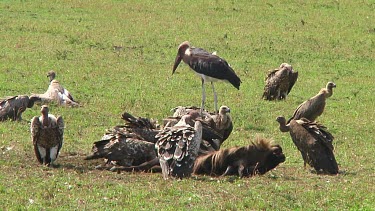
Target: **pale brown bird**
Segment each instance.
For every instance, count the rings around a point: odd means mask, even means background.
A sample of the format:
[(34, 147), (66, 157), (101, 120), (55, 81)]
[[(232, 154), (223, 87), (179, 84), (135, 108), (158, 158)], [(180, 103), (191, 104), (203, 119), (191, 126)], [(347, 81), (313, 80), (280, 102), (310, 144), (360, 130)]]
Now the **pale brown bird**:
[(326, 86), (326, 88), (322, 88), (317, 95), (304, 102), (298, 106), (293, 115), (288, 121), (288, 124), (292, 119), (299, 120), (297, 119), (305, 118), (311, 121), (315, 121), (317, 117), (318, 117), (323, 113), (326, 103), (326, 99), (332, 96), (333, 92), (333, 88), (335, 88), (336, 84), (332, 82), (328, 82)]
[(269, 73), (265, 80), (266, 84), (264, 88), (263, 99), (268, 100), (279, 100), (286, 99), (287, 96), (290, 92), (296, 81), (298, 77), (298, 72), (295, 72), (290, 64), (284, 63), (282, 63), (279, 68), (275, 69)]
[(49, 114), (49, 110), (48, 106), (44, 105), (41, 108), (41, 116), (39, 117), (36, 116), (32, 118), (30, 127), (34, 149), (34, 151), (38, 161), (42, 164), (49, 166), (56, 160), (63, 144), (63, 140), (64, 126), (63, 118), (59, 115), (56, 119), (55, 115)]
[(338, 174), (338, 166), (333, 152), (334, 148), (332, 144), (334, 138), (331, 133), (329, 133), (323, 125), (311, 121), (305, 118), (302, 118), (298, 120), (291, 120), (287, 126), (285, 117), (280, 116), (276, 119), (279, 123), (281, 132), (289, 132), (294, 144), (301, 153), (302, 157), (304, 161), (304, 166), (306, 166), (306, 163), (315, 169), (317, 173), (330, 174)]
[(34, 94), (34, 96), (36, 96), (40, 98), (43, 103), (55, 102), (59, 105), (75, 107), (73, 106), (79, 106), (78, 102), (76, 102), (70, 92), (61, 85), (58, 80), (55, 79), (56, 75), (57, 74), (53, 71), (49, 71), (47, 74), (48, 79), (49, 77), (50, 84), (46, 92), (42, 94)]
[[(203, 129), (203, 133), (202, 137), (203, 141), (201, 147), (203, 151), (209, 151), (218, 150), (223, 142), (227, 139), (233, 130), (233, 126), (232, 119), (230, 115), (230, 107), (222, 105), (219, 110), (219, 113), (211, 113), (205, 110), (203, 111), (202, 116), (199, 115), (200, 109), (199, 107), (187, 107), (179, 106), (172, 110), (174, 111), (173, 117), (169, 117), (164, 119), (164, 123), (172, 126), (178, 122), (183, 115), (189, 114), (193, 114), (195, 120), (201, 121)], [(194, 122), (189, 124), (193, 127)]]
[(158, 140), (155, 146), (158, 156), (164, 179), (168, 179), (170, 176), (180, 178), (188, 177), (191, 175), (194, 162), (198, 155), (199, 150), (202, 139), (202, 125), (200, 121), (195, 121), (193, 128), (187, 122), (191, 121), (192, 116), (188, 115), (184, 115), (178, 123), (172, 127), (166, 127), (156, 136)]
[(247, 146), (239, 147), (234, 147), (213, 152), (203, 156), (200, 156), (195, 162), (193, 170), (194, 174), (203, 174), (213, 176), (217, 176), (236, 175), (242, 177), (251, 176), (255, 174), (264, 174), (270, 170), (271, 170), (281, 163), (285, 161), (285, 155), (283, 154), (281, 146), (275, 144), (270, 140), (262, 138), (257, 138), (253, 143)]
[(18, 120), (18, 121), (22, 120), (22, 113), (27, 109), (25, 108), (29, 108), (33, 107), (35, 101), (39, 100), (41, 99), (35, 96), (18, 95), (20, 96), (16, 96), (8, 97), (2, 100), (0, 100), (0, 121), (4, 121), (8, 119), (15, 121)]

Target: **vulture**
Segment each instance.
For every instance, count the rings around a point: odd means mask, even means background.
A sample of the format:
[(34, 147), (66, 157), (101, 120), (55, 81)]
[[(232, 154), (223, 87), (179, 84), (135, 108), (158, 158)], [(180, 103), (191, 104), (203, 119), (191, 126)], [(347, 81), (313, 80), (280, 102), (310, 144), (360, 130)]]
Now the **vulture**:
[(289, 123), (292, 119), (297, 120), (302, 119), (300, 118), (305, 118), (311, 121), (315, 121), (317, 117), (318, 117), (323, 113), (326, 103), (326, 99), (332, 96), (333, 92), (333, 88), (335, 88), (336, 84), (332, 82), (328, 82), (326, 86), (326, 88), (322, 88), (317, 95), (316, 95), (299, 105), (295, 111), (294, 112), (293, 116), (289, 119), (287, 123)]
[(240, 177), (248, 177), (257, 174), (263, 174), (275, 168), (276, 166), (285, 161), (285, 155), (283, 154), (281, 146), (275, 144), (270, 140), (262, 138), (258, 138), (257, 140), (248, 146), (236, 147), (226, 149), (222, 149), (197, 158), (194, 165), (193, 172), (195, 174), (201, 174), (213, 176), (217, 176), (236, 175)]
[[(106, 134), (102, 137), (100, 141), (94, 142), (92, 149), (92, 154), (86, 157), (85, 160), (89, 160), (101, 158), (107, 159), (105, 165), (109, 165), (114, 164), (127, 167), (131, 166), (138, 165), (151, 160), (157, 158), (154, 143), (145, 141), (123, 128), (116, 128), (116, 127), (112, 130), (108, 130)], [(103, 166), (101, 165), (96, 168), (100, 168)]]
[(282, 63), (279, 68), (269, 72), (268, 76), (266, 78), (265, 82), (266, 84), (264, 88), (263, 99), (268, 100), (279, 100), (286, 99), (287, 96), (291, 90), (295, 83), (298, 77), (298, 72), (295, 72), (290, 64), (284, 63)]
[(202, 125), (200, 121), (195, 121), (194, 127), (190, 126), (188, 122), (192, 121), (192, 116), (189, 114), (181, 117), (181, 120), (177, 124), (172, 127), (166, 127), (159, 133), (155, 136), (158, 140), (155, 145), (161, 168), (164, 179), (168, 179), (170, 176), (175, 177), (181, 179), (185, 177), (189, 177), (191, 175), (193, 166), (199, 150), (202, 139)]
[(49, 71), (47, 75), (48, 79), (49, 77), (50, 84), (47, 90), (44, 94), (34, 94), (40, 98), (42, 102), (49, 102), (54, 101), (59, 105), (75, 107), (73, 106), (79, 106), (79, 105), (73, 98), (70, 92), (61, 85), (58, 80), (55, 79), (56, 75), (57, 74), (53, 71)]
[(39, 163), (44, 165), (49, 166), (56, 160), (63, 144), (63, 140), (64, 126), (63, 118), (59, 115), (56, 119), (55, 115), (49, 114), (49, 108), (45, 105), (41, 105), (41, 116), (39, 117), (36, 116), (32, 118), (30, 127), (31, 131), (33, 145), (35, 154)]
[[(114, 167), (110, 170), (125, 170), (128, 168), (121, 168), (126, 167), (137, 166), (150, 161), (156, 158), (156, 163), (153, 165), (158, 165), (158, 160), (155, 149), (155, 144), (157, 140), (155, 137), (160, 131), (159, 126), (155, 121), (141, 117), (136, 117), (125, 111), (122, 115), (122, 119), (125, 120), (125, 125), (116, 126), (106, 132), (106, 134), (102, 137), (100, 141), (94, 142), (92, 149), (92, 155), (87, 156), (84, 160), (103, 158), (107, 159), (105, 165), (115, 164), (122, 167)], [(140, 169), (135, 167), (131, 169), (148, 170), (144, 168)]]
[(40, 100), (39, 98), (35, 96), (19, 95), (20, 96), (16, 96), (8, 97), (2, 100), (0, 100), (0, 121), (4, 121), (8, 119), (10, 119), (14, 121), (18, 120), (22, 120), (22, 113), (27, 109), (25, 108), (29, 108), (33, 107), (35, 101)]
[(206, 82), (210, 82), (211, 84), (214, 95), (214, 100), (215, 112), (218, 113), (217, 99), (217, 95), (214, 86), (213, 82), (218, 81), (225, 81), (231, 83), (237, 90), (240, 87), (241, 81), (234, 71), (226, 61), (218, 56), (214, 53), (210, 53), (203, 49), (199, 48), (191, 47), (189, 42), (185, 41), (179, 45), (177, 54), (173, 68), (172, 75), (174, 73), (181, 61), (183, 61), (201, 78), (202, 84), (202, 96), (201, 113), (204, 109), (204, 107), (206, 96), (204, 84)]
[[(232, 120), (230, 114), (230, 107), (222, 105), (219, 110), (219, 113), (210, 113), (204, 110), (202, 117), (195, 115), (195, 120), (201, 121), (203, 129), (202, 139), (203, 139), (201, 147), (202, 151), (209, 151), (218, 150), (223, 142), (228, 138), (231, 133), (233, 129), (233, 125)], [(163, 120), (165, 124), (173, 125), (177, 123), (180, 118), (184, 115), (192, 113), (193, 114), (198, 112), (201, 109), (197, 107), (186, 107), (180, 106), (173, 109), (174, 112), (173, 117), (170, 117)], [(194, 122), (189, 125), (193, 126)]]
[(318, 174), (322, 173), (325, 174), (338, 174), (338, 166), (333, 152), (334, 148), (332, 144), (334, 138), (331, 133), (328, 132), (324, 126), (316, 122), (311, 121), (305, 118), (302, 118), (298, 120), (291, 120), (287, 126), (285, 117), (279, 116), (277, 120), (280, 126), (279, 127), (281, 132), (289, 132), (294, 144), (301, 153), (302, 157), (304, 161), (304, 166), (306, 166), (306, 163), (315, 169)]

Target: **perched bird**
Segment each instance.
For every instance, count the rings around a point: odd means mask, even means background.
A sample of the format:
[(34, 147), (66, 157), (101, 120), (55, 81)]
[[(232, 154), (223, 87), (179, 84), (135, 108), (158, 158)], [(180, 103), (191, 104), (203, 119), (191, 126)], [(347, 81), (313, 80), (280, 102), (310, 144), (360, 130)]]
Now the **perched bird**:
[(285, 117), (280, 116), (276, 119), (279, 123), (281, 132), (289, 132), (292, 139), (295, 145), (300, 152), (304, 161), (304, 166), (306, 166), (306, 163), (315, 169), (317, 173), (332, 174), (338, 174), (338, 166), (333, 152), (334, 148), (332, 144), (334, 138), (331, 133), (329, 133), (323, 125), (317, 123), (304, 118), (297, 120), (292, 120), (287, 126)]
[(34, 147), (34, 151), (38, 161), (42, 164), (49, 166), (56, 160), (63, 144), (63, 140), (64, 126), (63, 118), (59, 115), (56, 119), (55, 115), (49, 114), (49, 108), (44, 104), (41, 108), (41, 116), (39, 117), (36, 116), (32, 118), (31, 123), (30, 129), (31, 129), (32, 140)]
[(298, 77), (298, 72), (295, 72), (290, 64), (284, 63), (282, 63), (279, 68), (278, 68), (274, 70), (269, 73), (265, 80), (266, 84), (264, 88), (263, 98), (266, 100), (279, 100), (286, 99), (286, 97), (289, 93), (294, 85)]
[(239, 89), (241, 81), (234, 71), (226, 61), (215, 54), (210, 53), (201, 48), (191, 47), (187, 40), (179, 45), (177, 54), (173, 68), (172, 74), (173, 74), (182, 60), (194, 70), (196, 74), (200, 76), (202, 81), (202, 97), (201, 112), (203, 112), (206, 98), (204, 83), (206, 82), (210, 82), (214, 93), (215, 112), (218, 112), (217, 99), (217, 95), (214, 86), (213, 82), (218, 81), (226, 81), (232, 84), (235, 88)]
[(212, 152), (206, 155), (198, 157), (194, 165), (193, 174), (204, 174), (214, 176), (236, 175), (242, 177), (247, 177), (256, 174), (264, 174), (270, 170), (271, 170), (281, 163), (285, 161), (285, 155), (283, 154), (281, 146), (275, 144), (271, 141), (263, 138), (259, 138), (254, 142), (247, 146), (224, 149), (214, 152)]
[(191, 175), (193, 166), (199, 150), (202, 139), (202, 125), (200, 121), (195, 121), (193, 128), (187, 122), (191, 121), (191, 115), (184, 115), (178, 123), (172, 127), (166, 127), (156, 136), (158, 140), (155, 146), (159, 160), (163, 175), (164, 179), (168, 179), (169, 176), (180, 178), (188, 177)]
[(0, 121), (4, 121), (8, 119), (10, 119), (14, 121), (18, 120), (22, 120), (22, 113), (27, 109), (25, 108), (29, 108), (33, 107), (35, 101), (36, 101), (41, 99), (35, 96), (18, 95), (20, 96), (16, 96), (8, 97), (2, 100), (0, 100)]
[(326, 99), (332, 96), (333, 92), (333, 88), (335, 88), (336, 84), (332, 82), (328, 82), (326, 86), (326, 88), (322, 88), (317, 95), (304, 102), (298, 106), (293, 115), (288, 121), (287, 123), (288, 123), (293, 119), (298, 120), (302, 118), (305, 118), (311, 121), (315, 121), (317, 117), (318, 117), (323, 113), (326, 103)]

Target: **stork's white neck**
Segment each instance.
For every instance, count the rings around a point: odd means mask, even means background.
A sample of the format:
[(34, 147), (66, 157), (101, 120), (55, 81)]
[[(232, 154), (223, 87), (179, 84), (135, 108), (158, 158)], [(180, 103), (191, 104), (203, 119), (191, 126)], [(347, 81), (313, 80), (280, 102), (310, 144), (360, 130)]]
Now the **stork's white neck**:
[(187, 48), (184, 53), (185, 55), (190, 56), (191, 55), (191, 51), (190, 48)]

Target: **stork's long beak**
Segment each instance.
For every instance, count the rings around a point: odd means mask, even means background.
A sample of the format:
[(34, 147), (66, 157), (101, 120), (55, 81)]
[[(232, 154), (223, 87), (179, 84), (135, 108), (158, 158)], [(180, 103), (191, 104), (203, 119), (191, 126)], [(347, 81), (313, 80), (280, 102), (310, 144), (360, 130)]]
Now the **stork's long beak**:
[(177, 54), (176, 59), (175, 57), (175, 62), (173, 67), (172, 76), (180, 63), (182, 59), (183, 58), (179, 55), (181, 54)]

